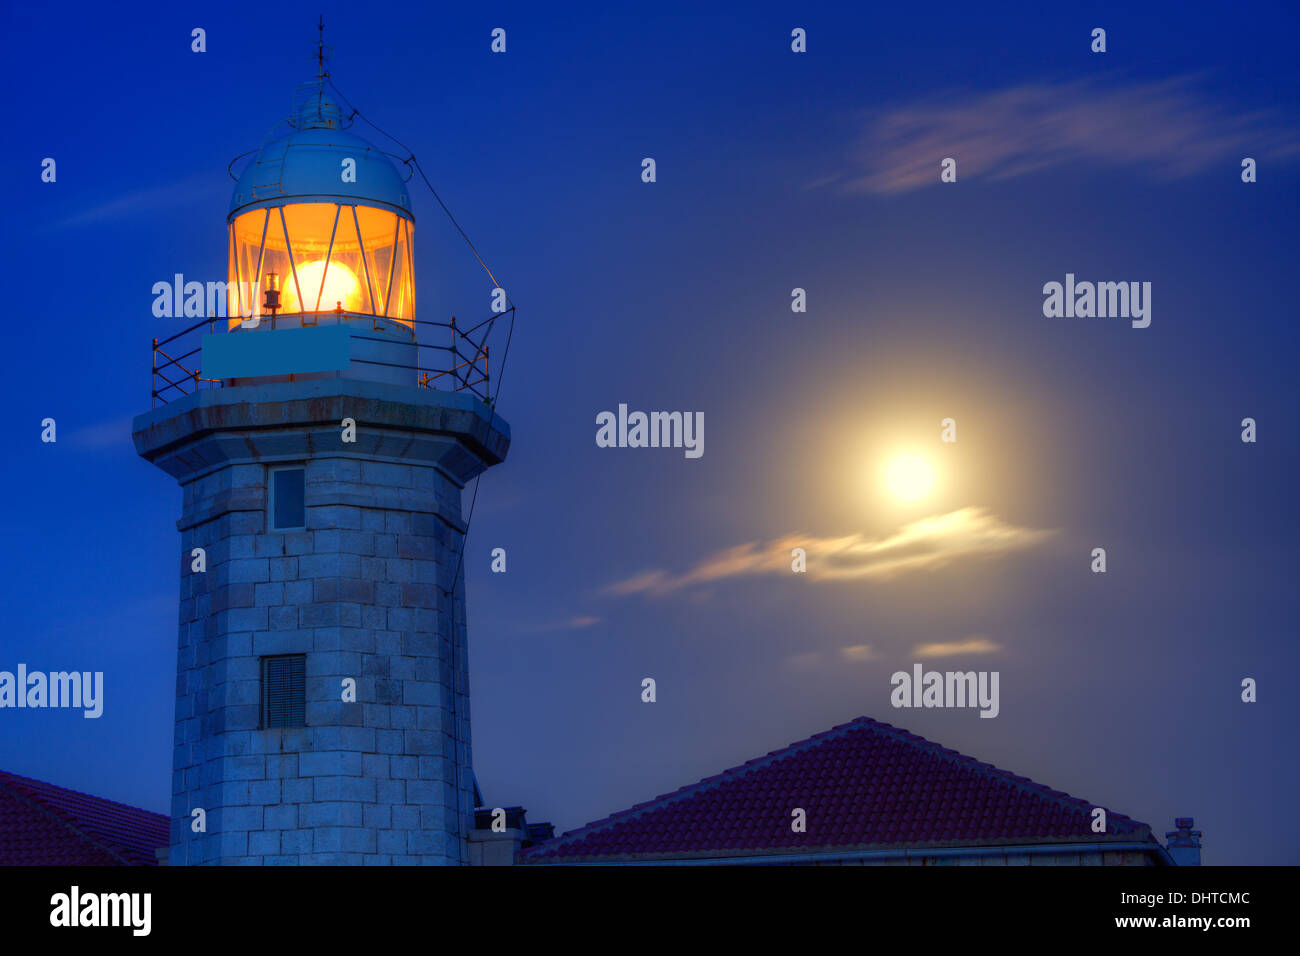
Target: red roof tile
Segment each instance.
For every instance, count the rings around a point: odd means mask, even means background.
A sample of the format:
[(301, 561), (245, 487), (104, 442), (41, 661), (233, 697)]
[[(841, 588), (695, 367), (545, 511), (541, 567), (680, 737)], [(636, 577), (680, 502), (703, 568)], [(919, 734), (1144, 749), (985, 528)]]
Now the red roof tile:
[(157, 865), (155, 850), (168, 844), (168, 817), (86, 794), (0, 771), (0, 865)]
[[(1148, 825), (1107, 809), (1107, 833), (1091, 832), (1092, 804), (961, 754), (891, 725), (863, 717), (525, 850), (520, 862), (531, 863), (670, 859), (793, 852), (1115, 841), (1148, 841), (1158, 847)], [(791, 832), (792, 810), (803, 807), (807, 816), (807, 832)]]

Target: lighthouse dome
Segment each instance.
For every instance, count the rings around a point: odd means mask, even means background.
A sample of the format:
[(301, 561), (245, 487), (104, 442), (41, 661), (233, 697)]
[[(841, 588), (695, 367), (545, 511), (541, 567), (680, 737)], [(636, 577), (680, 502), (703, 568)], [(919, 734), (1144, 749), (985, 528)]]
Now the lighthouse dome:
[(387, 154), (348, 130), (341, 110), (322, 83), (312, 82), (299, 89), (288, 133), (265, 142), (237, 179), (230, 204), (228, 220), (252, 209), (307, 202), (357, 203), (387, 209), (413, 221), (405, 180)]

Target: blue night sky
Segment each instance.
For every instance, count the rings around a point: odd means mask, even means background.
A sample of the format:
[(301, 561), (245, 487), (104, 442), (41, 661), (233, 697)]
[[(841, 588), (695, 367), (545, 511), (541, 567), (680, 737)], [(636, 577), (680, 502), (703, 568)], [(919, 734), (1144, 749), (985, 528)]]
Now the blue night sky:
[[(324, 12), (334, 82), (356, 106), (413, 150), (520, 310), (498, 409), (514, 430), (509, 459), (483, 477), (466, 556), (475, 770), (486, 800), (569, 829), (864, 714), (1167, 830), (1176, 815), (1194, 815), (1209, 863), (1300, 863), (1295, 557), (1297, 460), (1295, 263), (1300, 186), (1300, 90), (1294, 6), (1080, 4), (996, 14), (970, 6), (755, 4), (711, 14), (684, 3), (542, 14), (534, 4), (494, 4), (483, 12), (446, 5), (225, 3), (124, 14), (112, 4), (3, 7), (6, 217), (5, 458), (0, 667), (105, 672), (105, 715), (88, 721), (77, 711), (0, 711), (0, 768), (164, 812), (170, 785), (180, 493), (173, 480), (135, 455), (129, 421), (150, 406), (149, 343), (182, 327), (151, 313), (155, 281), (225, 278), (228, 164), (287, 116), (295, 84), (312, 77), (316, 14)], [(486, 314), (491, 284), (419, 182), (412, 184), (419, 317)], [(891, 673), (925, 667), (1000, 671), (1001, 714), (988, 721), (972, 710), (891, 708)], [(706, 453), (597, 448), (595, 415), (618, 408), (703, 411)], [(1151, 327), (1115, 318), (1044, 318), (1042, 286), (1072, 273), (1087, 281), (1150, 281)], [(879, 471), (903, 449), (931, 461), (940, 478), (932, 494), (909, 504), (883, 490)], [(808, 548), (809, 573), (790, 573), (790, 547)], [(939, 161), (957, 158), (958, 183), (939, 184)], [(491, 28), (508, 30), (508, 53), (489, 53)], [(807, 29), (808, 53), (790, 52), (791, 28)], [(1241, 183), (1243, 156), (1258, 160), (1258, 183)], [(508, 573), (489, 573), (494, 547), (507, 549)], [(1090, 573), (1092, 548), (1107, 549), (1107, 574)], [(1240, 702), (1242, 678), (1258, 680), (1258, 703)], [(57, 419), (57, 444), (39, 441), (44, 417)], [(1109, 33), (1105, 55), (1089, 52), (1095, 26)], [(40, 182), (42, 158), (57, 159), (57, 183)], [(1258, 443), (1240, 441), (1242, 418), (1258, 421)], [(189, 51), (194, 26), (207, 30), (207, 53)], [(957, 443), (938, 441), (945, 417), (957, 420)], [(639, 700), (644, 676), (658, 683), (655, 705)], [(657, 160), (657, 183), (641, 182), (642, 158)], [(807, 313), (791, 312), (793, 288), (807, 290)]]

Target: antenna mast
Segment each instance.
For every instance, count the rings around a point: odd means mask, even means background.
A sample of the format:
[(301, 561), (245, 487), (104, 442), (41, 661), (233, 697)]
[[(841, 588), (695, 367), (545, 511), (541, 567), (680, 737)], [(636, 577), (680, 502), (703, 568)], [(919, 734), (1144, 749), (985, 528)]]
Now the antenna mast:
[(318, 51), (317, 55), (318, 63), (318, 78), (326, 78), (328, 75), (324, 68), (325, 58), (325, 46), (323, 42), (323, 14), (320, 14), (318, 22)]

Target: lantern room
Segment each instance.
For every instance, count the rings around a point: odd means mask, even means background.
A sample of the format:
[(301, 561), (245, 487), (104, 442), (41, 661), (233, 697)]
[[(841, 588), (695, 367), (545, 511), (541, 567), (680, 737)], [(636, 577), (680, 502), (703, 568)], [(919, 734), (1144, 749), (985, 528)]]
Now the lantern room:
[(348, 124), (322, 79), (302, 85), (297, 94), (288, 134), (267, 140), (237, 178), (228, 216), (230, 326), (286, 329), (317, 324), (324, 313), (339, 318), (359, 317), (373, 320), (376, 330), (397, 325), (412, 329), (415, 312), (412, 244), (413, 220), (406, 183), (387, 154), (343, 128)]
[(344, 378), (449, 391), (468, 390), (481, 399), (488, 399), (489, 363), (488, 339), (500, 317), (513, 318), (513, 305), (475, 322), (435, 321), (416, 318), (413, 241), (414, 221), (407, 185), (418, 164), (413, 154), (404, 158), (382, 150), (348, 129), (358, 115), (330, 82), (321, 45), (316, 78), (299, 86), (286, 127), (273, 131), (260, 148), (231, 161), (231, 177), (236, 181), (226, 219), (228, 272), (224, 299), (225, 311), (153, 343), (153, 399), (164, 403), (197, 389)]

